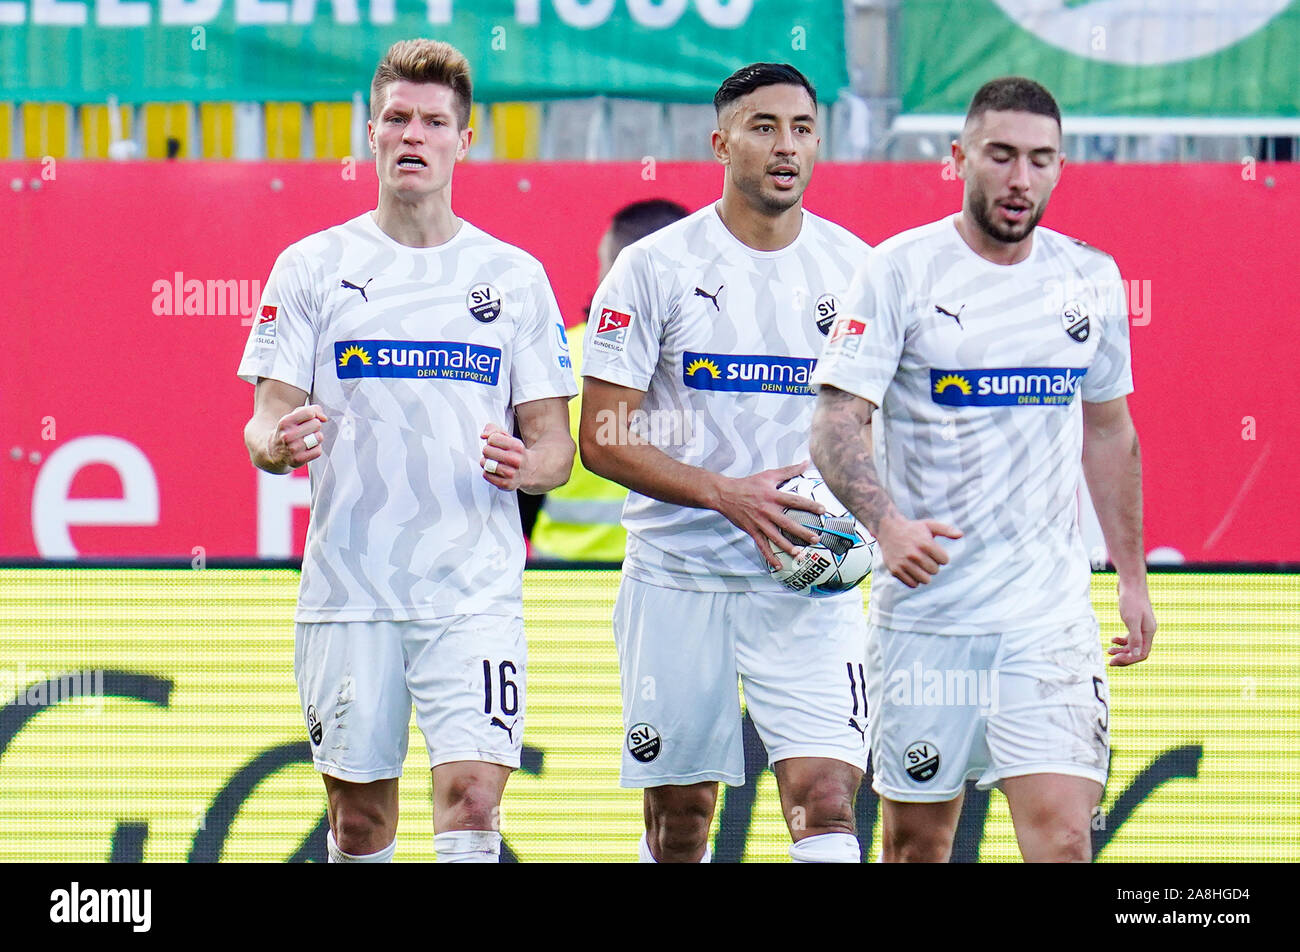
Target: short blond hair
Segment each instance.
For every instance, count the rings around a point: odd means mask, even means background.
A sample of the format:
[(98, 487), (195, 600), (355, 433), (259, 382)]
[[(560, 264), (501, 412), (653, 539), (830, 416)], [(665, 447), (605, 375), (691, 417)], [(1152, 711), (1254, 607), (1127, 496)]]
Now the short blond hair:
[(376, 119), (388, 86), (402, 80), (418, 83), (431, 83), (445, 85), (452, 89), (456, 103), (456, 110), (460, 128), (468, 127), (472, 102), (472, 85), (468, 60), (458, 49), (445, 42), (421, 38), (394, 43), (388, 50), (379, 64), (372, 80), (370, 96), (371, 120)]

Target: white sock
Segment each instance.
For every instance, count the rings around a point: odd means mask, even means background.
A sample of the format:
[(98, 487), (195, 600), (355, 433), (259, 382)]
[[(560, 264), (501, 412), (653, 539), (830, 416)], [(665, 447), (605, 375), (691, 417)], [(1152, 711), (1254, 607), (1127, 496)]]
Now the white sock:
[(395, 838), (384, 848), (375, 853), (356, 855), (344, 852), (339, 847), (331, 828), (327, 833), (328, 863), (391, 863), (395, 848)]
[(434, 845), (438, 863), (500, 863), (501, 835), (495, 831), (459, 830), (436, 834), (434, 838)]
[(861, 859), (860, 846), (856, 836), (846, 833), (829, 833), (806, 837), (791, 845), (789, 851), (792, 861), (799, 863), (859, 863)]
[[(657, 863), (650, 849), (648, 842), (647, 834), (643, 833), (638, 848), (639, 858), (639, 862), (644, 863)], [(702, 863), (711, 863), (712, 859), (712, 853), (711, 848), (706, 842), (706, 849), (700, 861)]]

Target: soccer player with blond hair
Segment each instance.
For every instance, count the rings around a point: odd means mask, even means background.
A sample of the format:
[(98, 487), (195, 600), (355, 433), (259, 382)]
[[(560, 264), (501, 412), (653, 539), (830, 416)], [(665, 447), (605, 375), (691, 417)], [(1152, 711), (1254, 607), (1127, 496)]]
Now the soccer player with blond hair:
[(380, 186), (376, 209), (290, 245), (275, 263), (237, 373), (256, 386), (254, 412), (243, 433), (253, 465), (272, 474), (307, 466), (311, 482), (311, 515), (296, 613), (295, 673), (315, 767), (323, 774), (327, 794), (330, 862), (386, 862), (394, 856), (400, 778), (413, 704), (432, 764), (435, 847), (440, 862), (497, 862), (501, 851), (497, 811), (508, 776), (520, 763), (526, 691), (526, 650), (522, 619), (523, 546), (515, 490), (543, 494), (568, 479), (575, 448), (568, 427), (567, 401), (575, 392), (558, 305), (540, 262), (455, 216), (450, 199), (453, 168), (470, 149), (471, 78), (466, 58), (447, 43), (421, 39), (394, 43), (373, 75), (368, 132)]

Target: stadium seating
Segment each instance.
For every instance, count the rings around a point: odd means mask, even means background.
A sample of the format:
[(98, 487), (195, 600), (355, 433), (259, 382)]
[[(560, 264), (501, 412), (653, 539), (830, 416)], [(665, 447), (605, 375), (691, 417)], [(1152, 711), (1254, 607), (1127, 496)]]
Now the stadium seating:
[(235, 157), (235, 133), (234, 104), (227, 102), (213, 102), (199, 104), (201, 156), (205, 159), (229, 159)]
[(336, 159), (352, 155), (352, 102), (319, 102), (311, 105), (311, 118), (314, 157), (320, 159), (332, 158)]
[[(226, 159), (335, 159), (365, 153), (365, 106), (349, 101), (240, 103), (207, 101), (119, 105), (119, 135), (136, 146), (127, 154), (153, 159), (179, 158)], [(0, 158), (70, 158), (109, 159), (114, 132), (110, 123), (110, 106), (105, 103), (0, 103)], [(498, 160), (524, 160), (540, 158), (545, 108), (541, 103), (509, 102), (475, 106), (470, 123), (476, 130), (475, 155)]]
[(21, 128), (23, 148), (22, 157), (36, 159), (46, 156), (61, 158), (69, 156), (72, 130), (72, 109), (65, 103), (24, 103), (21, 107)]
[(193, 109), (190, 103), (147, 103), (142, 108), (142, 121), (144, 133), (144, 157), (153, 159), (166, 158), (189, 158), (195, 155), (193, 139)]
[[(80, 130), (81, 156), (85, 158), (105, 159), (110, 157), (110, 146), (114, 138), (112, 127), (110, 105), (93, 103), (83, 105), (79, 108), (77, 118)], [(118, 135), (130, 138), (132, 117), (130, 107), (118, 106), (119, 120)]]

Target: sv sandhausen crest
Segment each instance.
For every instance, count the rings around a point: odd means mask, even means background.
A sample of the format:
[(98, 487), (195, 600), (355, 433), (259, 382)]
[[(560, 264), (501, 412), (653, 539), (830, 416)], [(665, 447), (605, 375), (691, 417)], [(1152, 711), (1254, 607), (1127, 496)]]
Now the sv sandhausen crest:
[(934, 778), (938, 771), (940, 763), (940, 752), (935, 744), (925, 741), (917, 741), (909, 746), (904, 753), (903, 765), (909, 777), (917, 783), (924, 783)]
[(314, 705), (309, 705), (307, 711), (307, 723), (309, 734), (313, 744), (319, 746), (323, 738), (323, 726), (320, 721), (316, 709)]
[(633, 726), (627, 733), (627, 747), (632, 757), (641, 763), (650, 763), (659, 756), (662, 745), (662, 740), (660, 734), (652, 725), (642, 722)]
[(1067, 334), (1076, 342), (1083, 343), (1088, 339), (1090, 332), (1090, 318), (1083, 304), (1077, 300), (1070, 300), (1065, 303), (1061, 316), (1062, 324)]
[(467, 295), (466, 305), (469, 311), (476, 320), (482, 323), (490, 323), (496, 320), (501, 313), (502, 301), (500, 294), (490, 283), (480, 283), (471, 288)]
[(814, 314), (818, 331), (823, 335), (828, 335), (838, 315), (838, 302), (834, 294), (827, 293), (820, 296), (814, 304)]

